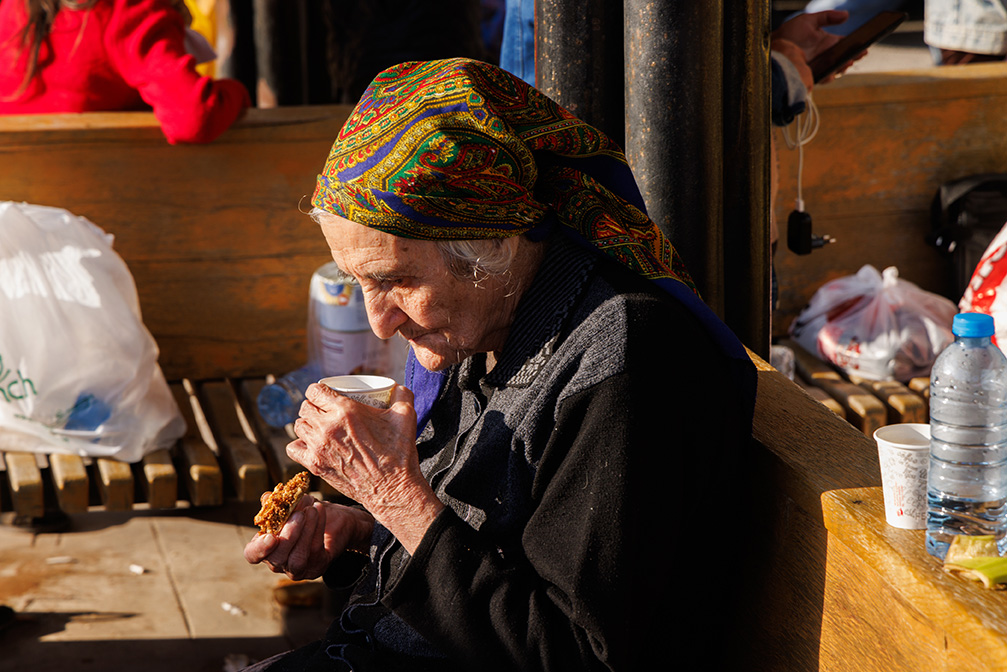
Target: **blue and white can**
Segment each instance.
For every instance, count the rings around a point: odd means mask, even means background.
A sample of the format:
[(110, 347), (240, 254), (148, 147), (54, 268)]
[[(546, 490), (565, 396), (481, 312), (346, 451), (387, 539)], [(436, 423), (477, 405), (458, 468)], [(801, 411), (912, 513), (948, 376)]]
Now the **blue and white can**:
[(350, 276), (343, 273), (334, 262), (329, 262), (318, 269), (312, 276), (310, 290), (309, 327), (309, 356), (318, 363), (326, 376), (356, 374), (390, 375), (389, 342), (379, 338), (371, 331), (367, 317), (363, 292), (359, 284)]

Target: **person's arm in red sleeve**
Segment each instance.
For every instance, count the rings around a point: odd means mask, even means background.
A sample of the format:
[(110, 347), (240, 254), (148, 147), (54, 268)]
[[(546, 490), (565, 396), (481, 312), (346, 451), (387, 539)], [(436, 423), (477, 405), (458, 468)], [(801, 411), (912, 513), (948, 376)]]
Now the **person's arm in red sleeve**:
[(184, 50), (184, 18), (164, 0), (116, 0), (116, 8), (106, 32), (106, 48), (112, 61), (126, 82), (137, 89), (144, 101), (151, 106), (169, 143), (208, 143), (215, 139), (233, 123), (250, 104), (248, 92), (239, 81), (228, 79), (215, 80), (197, 73), (195, 59)]

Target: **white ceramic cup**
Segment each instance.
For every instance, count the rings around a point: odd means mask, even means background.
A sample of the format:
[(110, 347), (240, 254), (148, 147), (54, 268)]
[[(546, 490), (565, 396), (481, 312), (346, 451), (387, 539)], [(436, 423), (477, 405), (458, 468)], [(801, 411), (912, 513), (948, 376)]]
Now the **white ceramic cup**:
[(324, 378), (318, 382), (324, 384), (338, 393), (362, 403), (379, 408), (389, 408), (391, 396), (396, 383), (392, 378), (373, 375), (343, 375)]
[(887, 524), (904, 529), (925, 529), (927, 510), (927, 481), (930, 451), (930, 426), (925, 423), (900, 423), (881, 427), (873, 433), (878, 446)]

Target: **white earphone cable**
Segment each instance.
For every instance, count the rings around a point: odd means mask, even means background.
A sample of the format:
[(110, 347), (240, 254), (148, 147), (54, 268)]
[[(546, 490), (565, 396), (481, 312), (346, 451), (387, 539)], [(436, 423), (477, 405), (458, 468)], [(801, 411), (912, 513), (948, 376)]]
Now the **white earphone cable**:
[(809, 90), (806, 100), (806, 109), (797, 118), (793, 126), (794, 134), (791, 133), (791, 126), (783, 127), (782, 132), (786, 144), (789, 149), (797, 149), (798, 153), (797, 187), (796, 210), (804, 212), (804, 205), (802, 189), (803, 157), (803, 146), (809, 143), (814, 138), (818, 131), (820, 122), (820, 118), (811, 93)]

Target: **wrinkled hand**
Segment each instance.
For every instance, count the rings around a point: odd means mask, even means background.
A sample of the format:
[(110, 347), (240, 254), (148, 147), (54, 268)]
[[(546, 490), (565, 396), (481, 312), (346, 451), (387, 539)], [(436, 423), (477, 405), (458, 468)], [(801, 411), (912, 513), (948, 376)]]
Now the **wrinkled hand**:
[[(244, 558), (251, 564), (265, 563), (273, 572), (282, 573), (295, 580), (313, 579), (322, 575), (330, 563), (347, 548), (366, 552), (373, 527), (373, 519), (365, 511), (331, 503), (317, 501), (307, 494), (300, 501), (277, 537), (271, 534), (258, 534), (249, 541), (244, 550)], [(269, 496), (268, 492), (262, 494), (262, 500)]]
[(410, 553), (414, 552), (429, 525), (444, 506), (436, 497), (420, 470), (415, 444), (416, 420), (411, 391), (402, 386), (396, 386), (389, 409), (379, 409), (364, 405), (340, 395), (323, 385), (314, 384), (308, 388), (294, 428), (298, 439), (287, 446), (287, 453), (294, 460), (364, 507), (379, 522), (391, 531)]

